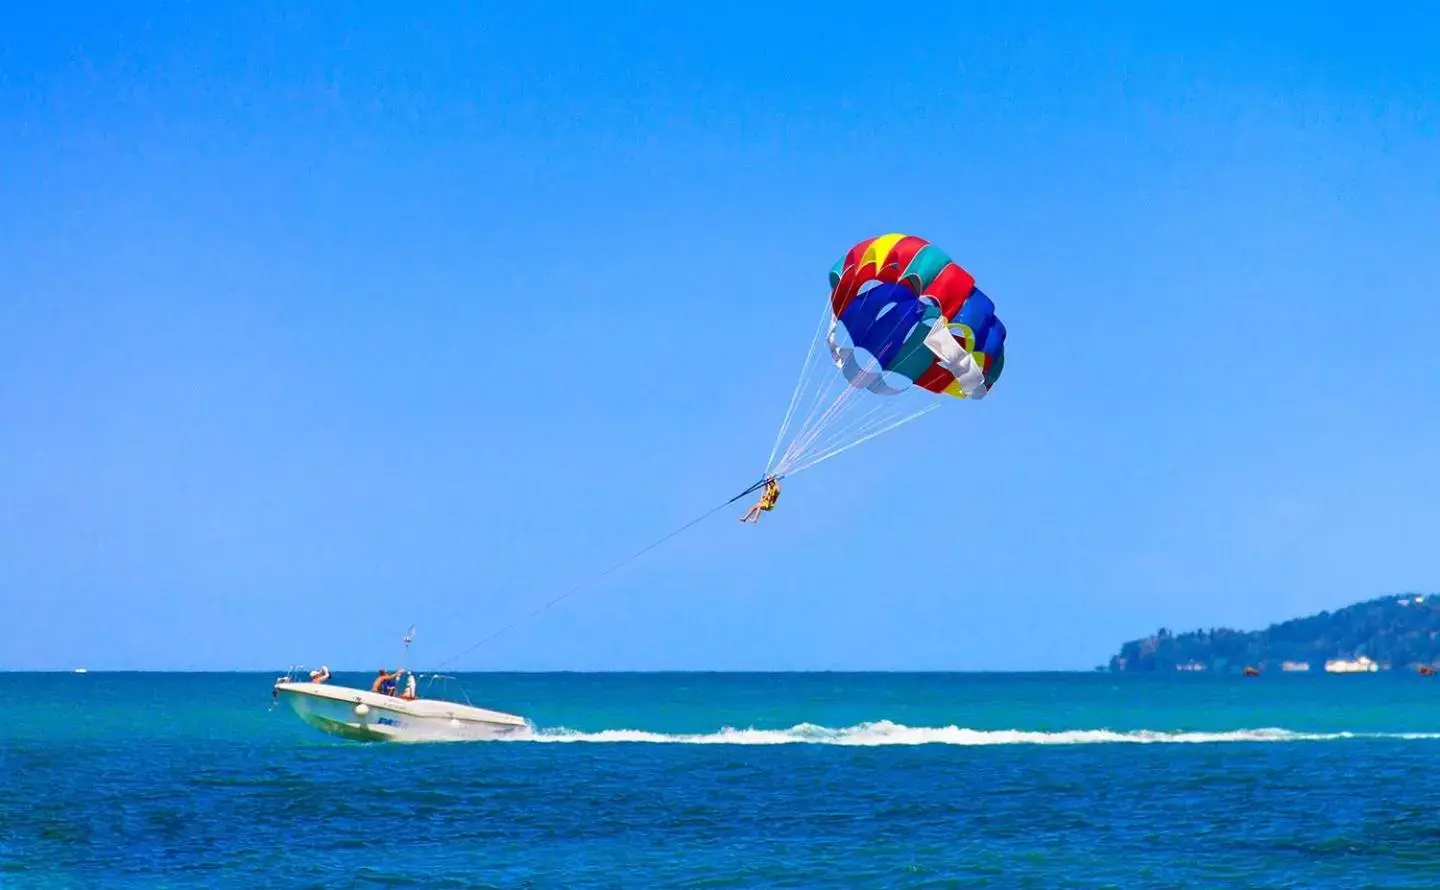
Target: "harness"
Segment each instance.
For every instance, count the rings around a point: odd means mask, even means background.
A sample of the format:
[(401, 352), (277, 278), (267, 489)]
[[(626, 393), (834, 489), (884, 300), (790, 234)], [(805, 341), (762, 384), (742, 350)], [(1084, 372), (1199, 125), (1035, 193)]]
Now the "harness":
[(761, 503), (763, 508), (768, 508), (773, 506), (778, 499), (780, 491), (778, 485), (772, 484), (767, 486), (762, 496)]

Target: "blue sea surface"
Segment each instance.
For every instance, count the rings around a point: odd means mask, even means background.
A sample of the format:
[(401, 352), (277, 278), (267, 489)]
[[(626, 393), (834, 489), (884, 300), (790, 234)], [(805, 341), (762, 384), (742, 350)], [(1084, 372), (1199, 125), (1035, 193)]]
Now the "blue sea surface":
[[(11, 674), (0, 742), (0, 888), (589, 887), (1402, 888), (1440, 889), (1440, 679), (1396, 674), (1213, 676), (882, 674), (482, 674), (462, 678), (475, 703), (527, 716), (537, 728), (522, 741), (398, 745), (349, 743), (319, 734), (283, 707), (270, 711), (270, 674)], [(336, 675), (334, 682), (364, 686), (368, 675)]]

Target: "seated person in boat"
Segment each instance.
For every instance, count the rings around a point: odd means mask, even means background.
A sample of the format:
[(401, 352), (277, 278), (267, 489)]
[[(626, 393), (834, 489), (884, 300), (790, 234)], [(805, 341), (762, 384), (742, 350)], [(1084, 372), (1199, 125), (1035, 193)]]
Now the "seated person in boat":
[(319, 670), (311, 671), (309, 676), (310, 682), (319, 684), (327, 681), (331, 676), (328, 666), (323, 665)]
[(375, 680), (372, 685), (372, 692), (388, 695), (394, 695), (399, 671), (392, 673), (381, 667)]

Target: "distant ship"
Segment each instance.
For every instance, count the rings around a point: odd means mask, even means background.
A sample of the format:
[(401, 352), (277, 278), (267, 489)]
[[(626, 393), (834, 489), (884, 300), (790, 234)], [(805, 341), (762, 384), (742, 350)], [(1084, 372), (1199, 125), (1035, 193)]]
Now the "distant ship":
[(1324, 667), (1325, 671), (1331, 673), (1365, 673), (1378, 671), (1379, 667), (1374, 661), (1365, 656), (1361, 656), (1355, 660), (1339, 659), (1326, 660)]

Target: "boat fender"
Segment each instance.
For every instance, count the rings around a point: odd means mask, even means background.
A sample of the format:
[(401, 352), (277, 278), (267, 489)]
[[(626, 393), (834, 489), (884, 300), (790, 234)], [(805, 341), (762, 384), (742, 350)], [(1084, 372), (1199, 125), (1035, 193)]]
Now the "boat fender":
[(364, 717), (369, 713), (370, 709), (368, 705), (362, 702), (356, 705), (354, 709), (355, 714), (360, 717)]

